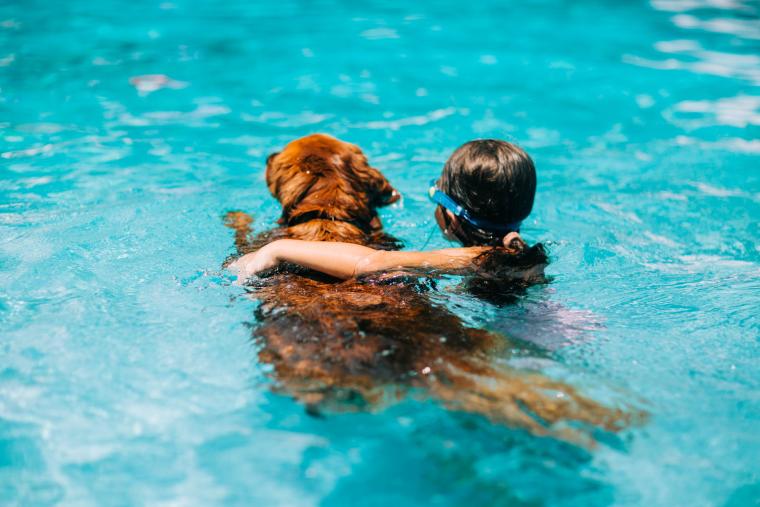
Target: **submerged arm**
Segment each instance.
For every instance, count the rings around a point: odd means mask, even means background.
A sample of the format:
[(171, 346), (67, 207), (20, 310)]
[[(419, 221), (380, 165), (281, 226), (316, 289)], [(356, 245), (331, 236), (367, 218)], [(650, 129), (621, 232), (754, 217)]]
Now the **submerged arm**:
[(254, 274), (274, 267), (283, 262), (295, 264), (342, 279), (347, 279), (369, 273), (399, 269), (421, 268), (447, 272), (457, 272), (472, 266), (472, 261), (486, 249), (482, 247), (454, 248), (426, 252), (414, 251), (409, 252), (376, 250), (368, 247), (349, 243), (292, 240), (286, 239), (273, 242), (254, 253), (245, 255), (230, 266), (239, 270), (239, 279), (243, 280)]

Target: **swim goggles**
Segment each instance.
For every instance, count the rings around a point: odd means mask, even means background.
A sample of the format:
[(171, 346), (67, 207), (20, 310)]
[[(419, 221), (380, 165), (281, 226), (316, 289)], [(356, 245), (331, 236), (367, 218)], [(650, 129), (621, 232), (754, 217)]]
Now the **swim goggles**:
[(519, 232), (521, 221), (505, 224), (499, 224), (483, 219), (476, 218), (471, 215), (469, 211), (455, 201), (436, 186), (436, 180), (431, 180), (428, 195), (431, 201), (441, 206), (460, 218), (477, 228), (496, 233), (506, 234), (512, 232)]

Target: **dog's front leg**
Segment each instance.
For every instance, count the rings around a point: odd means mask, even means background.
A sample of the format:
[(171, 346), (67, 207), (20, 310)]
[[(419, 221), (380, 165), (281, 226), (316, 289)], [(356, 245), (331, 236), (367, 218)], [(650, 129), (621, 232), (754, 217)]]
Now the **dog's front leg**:
[(225, 214), (223, 220), (225, 226), (234, 230), (235, 234), (234, 240), (237, 251), (241, 255), (252, 250), (253, 247), (251, 237), (253, 217), (248, 214), (241, 211), (230, 211)]

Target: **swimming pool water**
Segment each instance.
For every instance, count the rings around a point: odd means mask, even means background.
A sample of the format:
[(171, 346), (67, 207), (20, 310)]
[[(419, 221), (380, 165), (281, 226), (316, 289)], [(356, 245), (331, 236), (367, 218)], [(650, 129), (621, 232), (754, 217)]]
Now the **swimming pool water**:
[[(756, 505), (760, 494), (760, 322), (760, 172), (760, 5), (750, 0), (455, 2), (256, 2), (29, 1), (0, 3), (0, 505), (653, 505)], [(272, 392), (266, 365), (258, 364), (249, 329), (255, 305), (219, 271), (233, 241), (219, 218), (229, 208), (253, 212), (259, 231), (271, 226), (279, 213), (263, 182), (264, 157), (294, 138), (319, 130), (359, 144), (406, 198), (381, 212), (386, 228), (412, 248), (446, 246), (434, 227), (424, 188), (454, 148), (473, 137), (499, 137), (519, 142), (533, 155), (540, 175), (536, 206), (523, 232), (529, 240), (549, 243), (553, 281), (506, 309), (485, 306), (462, 294), (451, 294), (451, 304), (467, 321), (540, 343), (550, 355), (525, 361), (602, 399), (623, 398), (649, 411), (650, 420), (589, 452), (444, 409), (433, 401), (409, 400), (377, 412), (310, 417), (296, 401)]]

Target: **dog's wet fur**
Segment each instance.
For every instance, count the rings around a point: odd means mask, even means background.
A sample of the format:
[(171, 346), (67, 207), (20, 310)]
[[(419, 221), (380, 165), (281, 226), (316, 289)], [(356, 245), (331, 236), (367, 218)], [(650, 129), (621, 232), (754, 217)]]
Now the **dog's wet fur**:
[[(309, 413), (377, 409), (409, 395), (431, 397), (452, 409), (480, 414), (496, 422), (526, 429), (537, 435), (552, 435), (572, 441), (585, 440), (596, 428), (617, 431), (630, 423), (631, 413), (597, 403), (570, 386), (534, 372), (517, 371), (504, 363), (516, 346), (505, 336), (466, 325), (457, 315), (436, 301), (435, 292), (413, 275), (388, 273), (359, 280), (342, 281), (293, 266), (282, 266), (249, 284), (253, 297), (260, 301), (254, 335), (260, 360), (273, 366), (272, 376), (277, 390), (292, 396), (305, 404)], [(252, 218), (241, 212), (228, 212), (224, 223), (234, 230), (238, 256), (249, 253), (279, 238), (351, 242), (381, 249), (398, 249), (399, 241), (384, 232), (376, 209), (400, 198), (386, 178), (370, 164), (357, 146), (317, 133), (294, 141), (267, 159), (266, 179), (270, 192), (283, 205), (278, 227), (254, 236), (251, 231)], [(492, 278), (487, 284), (474, 284), (481, 292), (495, 283)], [(513, 264), (518, 267), (526, 262), (517, 255)]]

